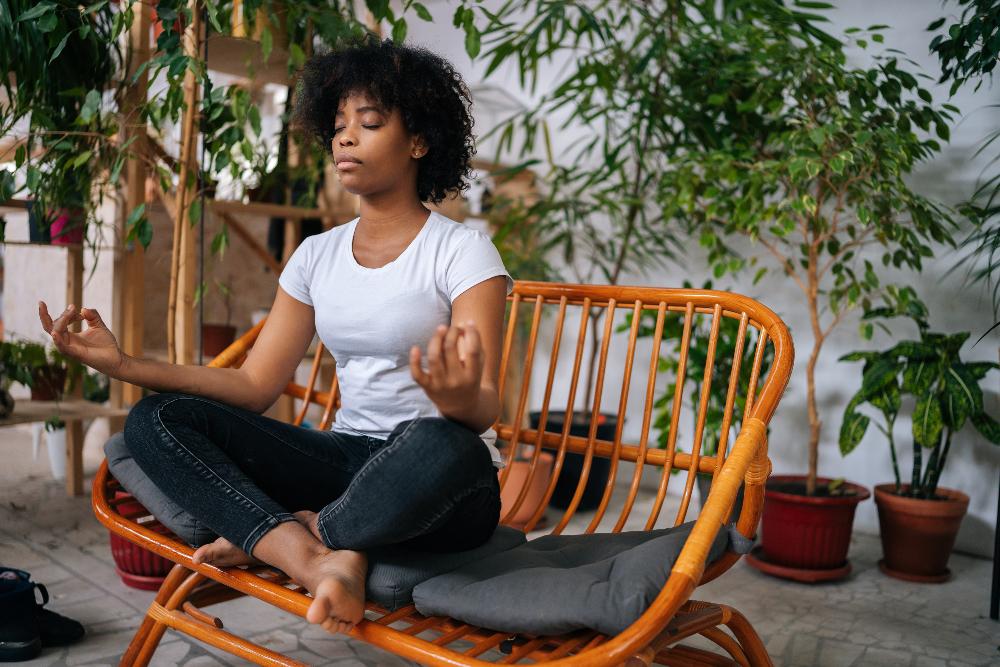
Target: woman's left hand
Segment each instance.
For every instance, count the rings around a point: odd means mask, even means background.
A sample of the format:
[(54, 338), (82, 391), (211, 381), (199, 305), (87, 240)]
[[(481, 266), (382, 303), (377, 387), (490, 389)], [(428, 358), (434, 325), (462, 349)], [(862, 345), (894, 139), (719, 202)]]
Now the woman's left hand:
[(420, 348), (415, 345), (410, 350), (411, 375), (443, 414), (460, 412), (477, 400), (484, 366), (481, 341), (474, 323), (470, 321), (462, 325), (449, 327), (440, 324), (427, 345), (427, 357), (429, 372), (422, 370)]

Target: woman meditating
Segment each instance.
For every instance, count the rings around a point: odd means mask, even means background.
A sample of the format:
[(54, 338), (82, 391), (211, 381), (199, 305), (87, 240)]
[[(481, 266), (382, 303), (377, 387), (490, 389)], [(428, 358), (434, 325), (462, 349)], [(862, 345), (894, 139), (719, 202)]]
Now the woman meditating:
[[(450, 64), (426, 50), (369, 38), (342, 50), (313, 58), (304, 68), (295, 100), (296, 123), (330, 148), (343, 188), (360, 196), (360, 217), (304, 240), (284, 267), (270, 314), (244, 364), (239, 369), (169, 364), (124, 354), (96, 311), (71, 305), (53, 321), (44, 302), (38, 303), (41, 323), (61, 352), (115, 378), (157, 391), (136, 403), (127, 418), (123, 437), (137, 464), (161, 491), (219, 538), (196, 549), (193, 560), (222, 567), (261, 561), (278, 568), (314, 595), (306, 618), (332, 632), (349, 632), (364, 616), (367, 550), (386, 545), (429, 551), (464, 551), (488, 542), (499, 522), (500, 504), (497, 470), (502, 464), (491, 427), (499, 413), (498, 379), (505, 300), (514, 286), (490, 237), (424, 207), (466, 187), (473, 147), (469, 91)], [(313, 430), (261, 416), (282, 393), (316, 333), (335, 358), (342, 403), (330, 431)], [(82, 319), (87, 327), (80, 333), (70, 333), (67, 326)]]

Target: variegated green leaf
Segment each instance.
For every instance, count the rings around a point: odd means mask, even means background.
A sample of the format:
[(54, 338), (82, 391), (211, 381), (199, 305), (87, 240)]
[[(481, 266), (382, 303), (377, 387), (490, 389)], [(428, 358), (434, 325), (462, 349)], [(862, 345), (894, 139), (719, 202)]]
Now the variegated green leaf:
[(974, 362), (962, 364), (974, 379), (978, 380), (984, 378), (989, 371), (995, 368), (1000, 368), (1000, 365), (995, 362)]
[(959, 366), (952, 366), (947, 369), (944, 375), (943, 391), (942, 396), (944, 410), (943, 419), (953, 431), (959, 430), (964, 424), (966, 419), (973, 414), (982, 411), (982, 396), (981, 391), (977, 384), (967, 371)]
[(1000, 443), (1000, 424), (984, 412), (981, 412), (976, 414), (972, 415), (971, 421), (979, 432), (988, 440), (995, 445)]
[(914, 441), (923, 447), (932, 448), (938, 443), (943, 427), (942, 411), (936, 395), (931, 394), (924, 394), (918, 398), (913, 417), (913, 424), (912, 428)]
[(841, 454), (845, 456), (855, 449), (862, 439), (870, 422), (868, 417), (854, 410), (860, 402), (857, 396), (846, 408), (841, 426), (839, 438), (839, 445)]
[(893, 358), (886, 356), (882, 356), (872, 362), (863, 375), (861, 394), (866, 399), (871, 399), (879, 393), (890, 383), (894, 383), (896, 375), (899, 371), (899, 366)]
[(902, 386), (902, 390), (910, 394), (919, 396), (927, 392), (933, 383), (934, 377), (934, 364), (930, 362), (918, 361), (909, 364), (904, 368)]
[(899, 388), (894, 379), (894, 381), (886, 385), (882, 391), (869, 399), (871, 404), (884, 413), (893, 414), (898, 413), (901, 406), (901, 396)]

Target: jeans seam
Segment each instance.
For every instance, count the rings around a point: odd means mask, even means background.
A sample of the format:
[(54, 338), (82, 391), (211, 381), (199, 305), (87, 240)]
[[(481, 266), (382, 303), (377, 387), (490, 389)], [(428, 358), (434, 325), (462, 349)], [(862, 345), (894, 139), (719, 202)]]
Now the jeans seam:
[(350, 472), (350, 470), (339, 465), (335, 462), (315, 456), (313, 453), (305, 451), (299, 447), (292, 441), (286, 439), (280, 435), (256, 423), (237, 412), (231, 409), (231, 407), (222, 402), (207, 400), (198, 396), (185, 394), (169, 400), (158, 406), (157, 415), (159, 414), (159, 410), (173, 402), (179, 400), (194, 400), (211, 405), (220, 409), (235, 418), (254, 428), (266, 432), (269, 436), (273, 437), (300, 454), (316, 461), (339, 468), (345, 472)]
[(356, 483), (365, 475), (372, 462), (389, 450), (391, 446), (402, 440), (414, 425), (418, 422), (419, 418), (412, 420), (394, 440), (390, 445), (383, 447), (365, 462), (352, 479), (344, 493), (335, 501), (321, 510), (317, 518), (317, 524), (322, 535), (324, 543), (334, 549), (325, 527), (325, 521), (329, 517), (343, 504), (343, 501)]
[(166, 401), (157, 407), (155, 415), (161, 429), (189, 456), (196, 461), (213, 477), (219, 481), (237, 496), (243, 499), (267, 517), (274, 518), (274, 516), (261, 507), (250, 498), (235, 488), (226, 480), (203, 461), (188, 448), (174, 435), (170, 431), (164, 423), (160, 413), (166, 406), (176, 401), (188, 398), (193, 398), (200, 400), (195, 397), (182, 396)]

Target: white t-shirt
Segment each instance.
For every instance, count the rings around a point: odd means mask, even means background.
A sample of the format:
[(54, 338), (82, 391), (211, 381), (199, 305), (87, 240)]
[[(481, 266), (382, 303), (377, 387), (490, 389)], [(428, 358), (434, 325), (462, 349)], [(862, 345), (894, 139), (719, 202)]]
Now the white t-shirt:
[[(415, 238), (394, 261), (377, 268), (364, 267), (357, 263), (352, 250), (354, 232), (360, 218), (305, 239), (290, 257), (279, 278), (279, 285), (290, 295), (314, 308), (317, 335), (334, 357), (342, 402), (330, 429), (385, 439), (401, 421), (442, 414), (412, 377), (409, 365), (410, 347), (417, 344), (426, 360), (426, 347), (438, 324), (450, 325), (453, 300), (469, 288), (498, 274), (507, 276), (507, 295), (513, 290), (513, 281), (489, 235), (433, 211)], [(497, 432), (491, 428), (480, 434), (497, 469), (504, 466), (495, 444)]]

